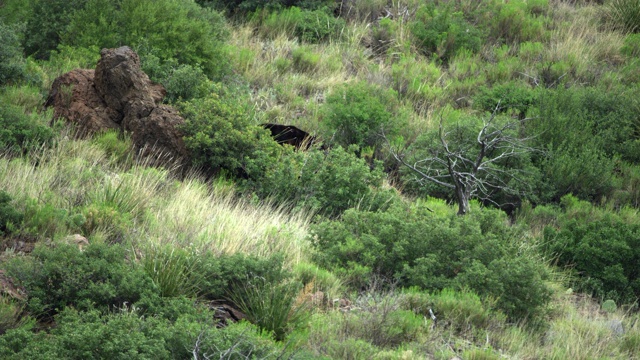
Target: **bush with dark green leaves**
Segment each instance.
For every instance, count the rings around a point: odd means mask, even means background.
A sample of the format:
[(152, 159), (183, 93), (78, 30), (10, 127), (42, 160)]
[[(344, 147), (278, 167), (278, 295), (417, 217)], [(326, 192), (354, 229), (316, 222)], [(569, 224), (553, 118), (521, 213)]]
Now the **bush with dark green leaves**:
[(283, 258), (280, 254), (267, 258), (262, 258), (246, 255), (239, 253), (231, 255), (217, 255), (211, 252), (207, 252), (200, 256), (193, 269), (191, 282), (198, 284), (198, 295), (210, 300), (217, 300), (229, 297), (229, 295), (239, 290), (245, 284), (249, 281), (255, 278), (261, 278), (266, 282), (272, 284), (277, 284), (290, 278), (291, 274), (283, 268)]
[(351, 209), (346, 211), (340, 220), (322, 222), (312, 227), (312, 239), (315, 249), (314, 258), (320, 265), (334, 270), (338, 274), (343, 276), (356, 288), (366, 287), (373, 276), (394, 280), (400, 286), (416, 286), (430, 291), (448, 288), (457, 289), (469, 288), (482, 296), (497, 299), (497, 307), (514, 320), (537, 316), (549, 299), (550, 292), (544, 281), (547, 275), (546, 269), (532, 251), (524, 251), (519, 240), (524, 236), (519, 228), (510, 226), (504, 213), (497, 210), (485, 209), (474, 211), (464, 216), (458, 216), (451, 210), (431, 212), (425, 204), (418, 203), (411, 205), (396, 203), (386, 211), (374, 212)]
[(473, 98), (473, 107), (491, 113), (505, 113), (509, 115), (516, 115), (523, 120), (527, 112), (532, 106), (537, 105), (537, 95), (536, 91), (527, 85), (515, 82), (509, 82), (505, 83), (497, 84), (491, 87), (483, 86), (479, 89), (477, 94)]
[(14, 207), (11, 203), (11, 196), (3, 190), (0, 190), (0, 236), (8, 235), (20, 226), (23, 218), (23, 214), (14, 208)]
[(80, 312), (74, 309), (66, 309), (55, 318), (56, 326), (47, 332), (34, 332), (26, 327), (10, 330), (0, 338), (0, 357), (7, 360), (14, 359), (111, 359), (118, 360), (141, 359), (154, 359), (223, 358), (231, 354), (240, 358), (256, 357), (265, 358), (285, 353), (283, 347), (271, 340), (267, 334), (248, 323), (231, 324), (222, 330), (210, 325), (213, 315), (210, 311), (193, 306), (196, 311), (181, 316), (175, 320), (169, 320), (159, 316), (142, 316), (133, 306), (117, 309), (110, 313), (104, 313), (94, 310)]
[(46, 124), (46, 120), (41, 115), (34, 113), (26, 115), (21, 107), (6, 103), (0, 99), (0, 151), (7, 151), (11, 153), (25, 153), (30, 150), (37, 148), (45, 144), (51, 144), (54, 139), (54, 130)]
[(348, 84), (337, 88), (327, 97), (326, 102), (321, 110), (326, 134), (325, 138), (330, 139), (337, 144), (346, 148), (352, 145), (358, 145), (362, 151), (365, 147), (375, 148), (384, 143), (383, 134), (391, 140), (405, 124), (406, 118), (399, 103), (397, 93), (390, 89), (385, 89), (363, 82), (358, 82), (354, 84)]
[(281, 204), (293, 204), (297, 207), (309, 209), (326, 216), (337, 216), (350, 207), (361, 205), (366, 207), (370, 205), (375, 207), (381, 198), (385, 198), (385, 194), (378, 194), (377, 188), (381, 185), (383, 176), (379, 165), (372, 169), (367, 162), (354, 154), (354, 149), (345, 150), (340, 147), (336, 147), (326, 152), (315, 149), (304, 152), (290, 152), (282, 157), (265, 174), (263, 178), (251, 183), (252, 189), (260, 198), (270, 198)]
[(278, 12), (269, 12), (257, 13), (253, 18), (259, 22), (263, 32), (275, 36), (282, 32), (295, 35), (301, 41), (309, 43), (317, 43), (328, 40), (339, 35), (346, 24), (344, 20), (335, 17), (325, 9), (319, 10), (306, 10), (295, 7), (291, 7)]
[(415, 39), (418, 49), (425, 55), (439, 60), (446, 63), (455, 56), (458, 51), (463, 48), (473, 52), (479, 51), (482, 43), (482, 34), (475, 26), (465, 20), (463, 13), (454, 9), (448, 5), (443, 8), (432, 4), (428, 4), (420, 7), (416, 13), (415, 21), (410, 23), (410, 29), (411, 33)]
[(224, 17), (213, 9), (204, 9), (191, 1), (157, 0), (83, 0), (85, 4), (69, 16), (69, 23), (61, 34), (61, 44), (87, 48), (94, 46), (101, 48), (113, 48), (125, 45), (129, 46), (141, 55), (152, 53), (164, 62), (176, 61), (180, 65), (188, 65), (201, 68), (208, 77), (220, 78), (229, 73), (229, 66), (224, 46), (228, 33)]
[(632, 217), (597, 208), (591, 204), (569, 195), (562, 198), (561, 204), (564, 211), (557, 217), (554, 226), (547, 226), (544, 230), (544, 249), (552, 256), (556, 258), (559, 266), (567, 267), (577, 275), (577, 286), (578, 290), (587, 292), (600, 299), (612, 299), (623, 302), (635, 302), (640, 294), (640, 273), (637, 268), (640, 261), (640, 224)]
[(15, 279), (19, 285), (24, 287), (28, 296), (26, 310), (39, 319), (48, 319), (69, 306), (79, 310), (97, 309), (104, 312), (127, 303), (134, 305), (143, 298), (148, 302), (159, 298), (158, 289), (141, 267), (128, 261), (125, 247), (117, 245), (91, 244), (82, 251), (75, 245), (58, 244), (54, 247), (37, 246), (30, 257), (15, 257), (2, 265), (8, 275)]
[(21, 27), (16, 25), (8, 25), (0, 22), (0, 86), (20, 80), (25, 74), (25, 60), (23, 55), (23, 51), (20, 39)]
[(639, 94), (636, 88), (619, 86), (606, 89), (595, 87), (573, 87), (566, 89), (564, 87), (540, 92), (539, 105), (533, 115), (539, 116), (539, 121), (531, 122), (525, 129), (532, 138), (534, 146), (546, 151), (532, 153), (534, 163), (542, 172), (544, 181), (540, 187), (540, 198), (544, 201), (557, 201), (566, 194), (571, 193), (584, 200), (598, 200), (610, 195), (614, 188), (614, 170), (616, 166), (616, 157), (632, 163), (639, 163), (638, 119), (637, 115), (640, 105), (637, 99)]
[(197, 3), (204, 7), (214, 8), (225, 11), (233, 15), (239, 15), (251, 13), (257, 10), (263, 9), (270, 10), (280, 10), (284, 8), (295, 7), (307, 10), (316, 10), (326, 8), (331, 9), (335, 8), (336, 4), (334, 1), (328, 0), (273, 0), (269, 1), (253, 0), (196, 0)]
[(269, 131), (257, 125), (252, 121), (253, 111), (249, 102), (243, 94), (218, 87), (218, 91), (204, 98), (194, 99), (188, 102), (180, 103), (179, 108), (186, 121), (182, 127), (185, 144), (190, 152), (193, 166), (202, 168), (210, 174), (216, 174), (222, 171), (233, 177), (239, 177), (260, 178), (273, 163), (282, 149), (271, 137)]

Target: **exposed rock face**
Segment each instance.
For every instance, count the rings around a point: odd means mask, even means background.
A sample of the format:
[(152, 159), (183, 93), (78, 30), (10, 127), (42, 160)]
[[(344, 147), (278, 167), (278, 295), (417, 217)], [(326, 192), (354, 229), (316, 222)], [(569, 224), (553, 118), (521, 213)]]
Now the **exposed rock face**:
[(161, 85), (153, 83), (141, 69), (139, 56), (126, 46), (115, 49), (103, 49), (95, 71), (78, 69), (63, 75), (54, 81), (49, 97), (44, 106), (54, 106), (54, 118), (62, 117), (77, 125), (79, 136), (89, 136), (98, 132), (116, 128), (131, 133), (135, 149), (144, 155), (160, 155), (181, 162), (185, 161), (188, 154), (182, 138), (183, 134), (178, 127), (185, 121), (174, 108), (160, 104), (167, 92)]
[(80, 136), (86, 136), (101, 131), (112, 129), (119, 129), (122, 118), (121, 113), (107, 107), (96, 91), (94, 85), (94, 70), (76, 69), (59, 77), (53, 82), (51, 91), (45, 107), (54, 106), (54, 119), (63, 118), (78, 125), (78, 131)]

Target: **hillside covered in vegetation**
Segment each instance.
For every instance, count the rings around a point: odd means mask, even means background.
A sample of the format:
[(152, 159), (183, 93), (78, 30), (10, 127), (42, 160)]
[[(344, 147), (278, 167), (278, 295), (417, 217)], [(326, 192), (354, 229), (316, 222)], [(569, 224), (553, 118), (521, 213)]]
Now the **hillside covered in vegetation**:
[[(640, 358), (640, 63), (640, 1), (634, 0), (249, 0), (0, 0), (0, 359), (625, 359)], [(107, 49), (127, 49), (137, 67), (154, 83), (143, 101), (133, 95), (111, 96), (122, 89), (104, 77)], [(76, 85), (59, 86), (61, 76), (75, 70), (96, 81), (84, 87), (99, 92), (110, 109), (89, 101), (76, 107)], [(168, 147), (154, 147), (149, 126), (164, 120), (178, 136)], [(308, 133), (303, 144), (287, 145), (273, 136), (277, 124)], [(123, 125), (88, 132), (81, 122), (101, 111)], [(179, 143), (180, 157), (164, 151)], [(163, 111), (153, 119), (150, 103)]]

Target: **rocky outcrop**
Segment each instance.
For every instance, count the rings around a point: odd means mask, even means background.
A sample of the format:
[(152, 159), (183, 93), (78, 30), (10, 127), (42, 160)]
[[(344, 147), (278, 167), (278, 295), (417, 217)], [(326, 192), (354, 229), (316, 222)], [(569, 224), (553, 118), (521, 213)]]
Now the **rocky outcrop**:
[(179, 126), (185, 121), (175, 109), (161, 103), (167, 91), (160, 85), (153, 83), (141, 69), (139, 56), (126, 46), (115, 49), (103, 49), (95, 70), (77, 69), (63, 75), (55, 80), (45, 106), (54, 108), (54, 119), (63, 118), (76, 125), (78, 135), (83, 137), (114, 128), (130, 133), (136, 150), (139, 154), (159, 156), (183, 163), (188, 155)]

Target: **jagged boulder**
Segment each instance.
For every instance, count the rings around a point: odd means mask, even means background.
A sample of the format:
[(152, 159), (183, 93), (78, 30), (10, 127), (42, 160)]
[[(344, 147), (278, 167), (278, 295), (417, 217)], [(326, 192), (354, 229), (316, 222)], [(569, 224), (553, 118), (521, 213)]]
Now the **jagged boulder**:
[(122, 118), (122, 114), (108, 107), (98, 94), (94, 86), (94, 70), (82, 69), (76, 69), (57, 78), (52, 85), (52, 89), (46, 102), (45, 107), (53, 106), (54, 110), (54, 119), (63, 118), (70, 122), (76, 124), (79, 136), (87, 136), (102, 131), (110, 129), (119, 129)]
[(179, 126), (185, 122), (175, 109), (161, 103), (167, 91), (160, 85), (153, 83), (141, 69), (139, 56), (128, 47), (124, 46), (116, 49), (103, 49), (95, 70), (77, 69), (61, 76), (54, 81), (45, 107), (54, 106), (54, 118), (63, 118), (77, 126), (79, 136), (87, 136), (110, 129), (117, 129), (130, 133), (136, 150), (143, 155), (159, 155), (166, 159), (170, 158), (178, 162), (185, 162), (188, 155)]

